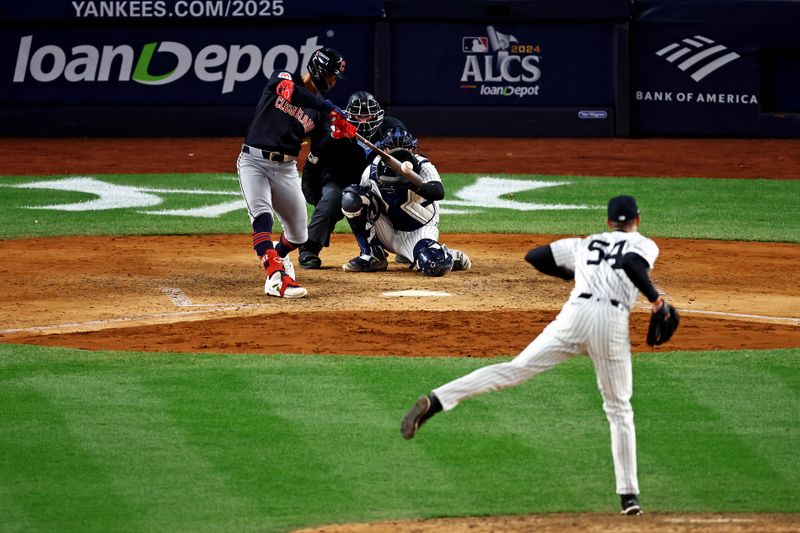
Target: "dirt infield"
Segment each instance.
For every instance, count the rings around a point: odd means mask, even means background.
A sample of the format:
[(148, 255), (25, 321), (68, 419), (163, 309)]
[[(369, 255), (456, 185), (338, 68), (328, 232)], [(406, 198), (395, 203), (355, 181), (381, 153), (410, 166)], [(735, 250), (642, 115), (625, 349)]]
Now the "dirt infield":
[[(0, 241), (0, 285), (0, 342), (67, 346), (91, 349), (232, 353), (278, 353), (487, 357), (517, 354), (553, 317), (569, 292), (569, 285), (537, 273), (521, 260), (528, 249), (554, 239), (548, 235), (443, 235), (442, 241), (471, 255), (475, 268), (438, 279), (423, 278), (394, 263), (386, 273), (351, 274), (339, 268), (358, 251), (351, 235), (335, 235), (331, 247), (322, 252), (325, 269), (298, 272), (300, 281), (309, 289), (309, 298), (295, 302), (266, 298), (262, 291), (263, 276), (250, 247), (250, 234), (245, 217), (240, 235), (151, 237), (28, 239)], [(653, 280), (685, 314), (678, 335), (662, 350), (768, 349), (800, 346), (800, 297), (793, 288), (800, 287), (800, 245), (656, 239), (663, 252)], [(800, 140), (555, 139), (421, 139), (421, 147), (442, 172), (471, 172), (731, 178), (800, 179)], [(26, 175), (123, 173), (234, 172), (240, 139), (119, 139), (0, 139), (0, 175)], [(538, 516), (350, 525), (348, 531), (562, 531), (800, 531), (796, 515), (652, 516), (635, 523), (584, 515), (544, 515)], [(642, 302), (633, 309), (632, 336), (634, 352), (654, 351), (643, 343), (647, 308)], [(443, 291), (449, 295), (391, 297), (386, 292), (413, 290)], [(742, 266), (759, 264), (757, 271)]]
[(514, 533), (525, 532), (548, 533), (576, 532), (591, 533), (796, 533), (800, 531), (800, 518), (794, 515), (770, 514), (694, 514), (690, 515), (657, 513), (634, 517), (626, 517), (595, 513), (579, 514), (550, 514), (494, 517), (477, 517), (466, 520), (456, 518), (436, 519), (417, 521), (395, 521), (359, 524), (348, 524), (298, 530), (294, 533)]
[[(568, 293), (568, 285), (535, 273), (521, 259), (529, 248), (551, 241), (552, 236), (518, 235), (446, 235), (442, 240), (471, 254), (475, 268), (440, 279), (425, 279), (393, 263), (388, 273), (350, 274), (338, 268), (358, 250), (350, 235), (334, 235), (332, 247), (322, 253), (326, 269), (298, 272), (311, 297), (302, 301), (266, 300), (261, 291), (261, 275), (251, 250), (248, 226), (243, 219), (242, 234), (225, 236), (86, 238), (0, 241), (3, 257), (14, 258), (0, 266), (0, 281), (6, 289), (0, 316), (0, 341), (70, 346), (94, 349), (112, 348), (136, 350), (377, 355), (381, 354), (485, 357), (516, 354), (552, 318)], [(682, 328), (668, 349), (753, 349), (800, 346), (800, 297), (785, 288), (800, 286), (800, 247), (792, 245), (657, 239), (664, 252), (653, 279), (685, 313)], [(497, 172), (800, 179), (800, 140), (563, 139), (422, 139), (420, 145), (442, 171)], [(79, 174), (113, 172), (231, 172), (240, 141), (232, 138), (116, 139), (1, 139), (2, 174)], [(652, 350), (642, 343), (646, 306), (633, 309), (643, 317), (632, 320), (634, 351)], [(383, 293), (410, 289), (448, 292), (448, 297), (385, 297)], [(58, 253), (58, 275), (41, 267), (41, 249)], [(741, 267), (750, 264), (763, 265), (757, 272)], [(32, 146), (47, 147), (30, 157)], [(276, 333), (268, 338), (263, 335), (264, 326)], [(374, 320), (376, 312), (393, 320)], [(761, 272), (782, 273), (764, 277)]]
[[(420, 149), (434, 161), (440, 172), (473, 172), (624, 176), (800, 179), (800, 140), (764, 139), (617, 139), (601, 138), (575, 139), (478, 138), (420, 138)], [(61, 139), (0, 138), (0, 175), (29, 175), (101, 173), (133, 173), (236, 172), (235, 163), (242, 139), (228, 138), (170, 138), (166, 139), (118, 138), (96, 139), (91, 138)]]
[[(0, 241), (0, 254), (15, 259), (0, 266), (5, 303), (0, 310), (0, 341), (101, 349), (188, 352), (463, 356), (482, 357), (517, 354), (552, 318), (569, 293), (570, 285), (537, 273), (521, 260), (528, 248), (548, 242), (552, 236), (518, 235), (446, 235), (446, 242), (466, 251), (473, 258), (474, 268), (439, 278), (425, 278), (392, 263), (388, 272), (363, 274), (342, 272), (339, 266), (358, 252), (351, 236), (337, 234), (322, 255), (326, 268), (312, 271), (297, 270), (299, 279), (309, 288), (309, 298), (301, 300), (266, 299), (262, 291), (263, 277), (246, 235), (130, 238), (84, 237)], [(654, 282), (668, 291), (670, 300), (685, 313), (680, 332), (665, 350), (760, 349), (800, 346), (800, 298), (786, 291), (786, 286), (800, 286), (800, 246), (752, 243), (738, 248), (735, 243), (658, 239), (665, 259), (654, 273)], [(647, 308), (643, 302), (633, 310), (632, 335), (634, 351), (651, 351), (643, 342)], [(446, 292), (451, 296), (425, 297), (387, 297), (383, 293), (413, 289)], [(58, 276), (40, 266), (42, 249), (58, 249)], [(758, 271), (740, 269), (739, 264), (758, 264), (783, 276), (764, 276)]]

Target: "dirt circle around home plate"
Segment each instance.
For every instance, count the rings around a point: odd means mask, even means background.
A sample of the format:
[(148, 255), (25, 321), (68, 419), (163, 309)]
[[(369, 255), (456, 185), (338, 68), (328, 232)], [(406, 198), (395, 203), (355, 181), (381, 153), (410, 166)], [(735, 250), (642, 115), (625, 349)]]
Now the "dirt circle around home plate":
[[(358, 252), (352, 236), (337, 234), (322, 254), (322, 270), (298, 270), (299, 281), (310, 290), (308, 299), (282, 300), (263, 296), (263, 278), (251, 249), (246, 218), (240, 234), (199, 236), (78, 237), (0, 240), (0, 283), (4, 287), (0, 312), (0, 342), (153, 352), (272, 353), (491, 357), (516, 355), (553, 318), (569, 293), (569, 284), (538, 274), (521, 259), (530, 248), (554, 240), (554, 235), (443, 234), (440, 240), (471, 255), (474, 268), (436, 279), (424, 278), (393, 262), (386, 273), (348, 274), (339, 267)], [(674, 341), (659, 349), (643, 344), (648, 309), (642, 300), (632, 309), (631, 336), (634, 353), (657, 351), (792, 348), (800, 347), (800, 298), (792, 288), (800, 287), (800, 246), (782, 243), (750, 243), (656, 238), (662, 252), (652, 278), (684, 315)], [(800, 179), (800, 142), (792, 140), (568, 139), (512, 139), (422, 138), (421, 147), (442, 172), (773, 179)], [(3, 175), (89, 175), (96, 173), (234, 172), (240, 138), (109, 139), (6, 139), (0, 140)], [(800, 531), (797, 515), (675, 515), (655, 513), (632, 519), (608, 515), (580, 514), (406, 521), (326, 527), (319, 531), (730, 531)], [(390, 296), (401, 291), (429, 291), (436, 295)], [(30, 158), (30, 145), (49, 147)]]

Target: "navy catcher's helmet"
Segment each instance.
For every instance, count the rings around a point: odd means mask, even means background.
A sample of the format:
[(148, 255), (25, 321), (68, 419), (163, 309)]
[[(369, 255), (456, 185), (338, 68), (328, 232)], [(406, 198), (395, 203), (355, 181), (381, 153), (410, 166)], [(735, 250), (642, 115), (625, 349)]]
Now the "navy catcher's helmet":
[(358, 133), (370, 140), (376, 132), (383, 120), (385, 113), (373, 95), (365, 91), (359, 91), (352, 94), (349, 99), (345, 109), (348, 115), (347, 120), (356, 126)]
[(451, 271), (453, 264), (453, 259), (446, 247), (431, 239), (422, 239), (414, 246), (414, 263), (422, 274), (426, 276), (436, 277), (443, 276)]
[(325, 78), (326, 74), (330, 74), (334, 75), (338, 78), (342, 78), (342, 73), (345, 69), (346, 63), (341, 54), (332, 48), (323, 47), (313, 52), (308, 62), (307, 69), (315, 85), (320, 92), (326, 92), (331, 88)]
[(376, 144), (377, 146), (386, 150), (389, 150), (393, 148), (403, 148), (412, 152), (413, 153), (417, 153), (418, 149), (417, 139), (412, 136), (410, 132), (398, 126), (397, 126), (385, 134)]

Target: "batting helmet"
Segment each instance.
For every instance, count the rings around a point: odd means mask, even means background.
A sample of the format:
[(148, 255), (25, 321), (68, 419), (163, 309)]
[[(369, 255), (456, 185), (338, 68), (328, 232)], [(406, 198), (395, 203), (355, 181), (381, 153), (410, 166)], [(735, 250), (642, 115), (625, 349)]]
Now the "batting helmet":
[(426, 239), (419, 240), (414, 247), (413, 255), (415, 264), (421, 273), (426, 276), (436, 277), (443, 276), (451, 271), (453, 266), (453, 259), (446, 247), (431, 239)]
[(370, 140), (376, 132), (383, 120), (385, 113), (373, 95), (365, 91), (359, 91), (352, 94), (347, 103), (345, 110), (348, 115), (348, 121), (355, 125), (359, 134)]
[(332, 48), (323, 47), (313, 52), (307, 64), (307, 69), (315, 85), (320, 92), (326, 92), (331, 88), (326, 79), (326, 75), (334, 75), (338, 78), (342, 78), (342, 73), (345, 69), (346, 63), (341, 54)]
[(406, 130), (398, 126), (397, 126), (385, 134), (376, 144), (377, 146), (387, 150), (394, 148), (403, 148), (417, 154), (418, 148), (417, 140)]

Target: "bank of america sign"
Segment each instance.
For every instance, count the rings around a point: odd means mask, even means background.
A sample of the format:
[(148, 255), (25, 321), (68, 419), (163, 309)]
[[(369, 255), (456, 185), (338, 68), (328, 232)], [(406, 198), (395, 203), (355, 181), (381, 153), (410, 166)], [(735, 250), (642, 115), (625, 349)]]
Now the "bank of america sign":
[(690, 38), (685, 38), (678, 42), (673, 43), (657, 51), (656, 55), (675, 65), (682, 71), (686, 72), (697, 83), (710, 74), (740, 57), (736, 52), (731, 51), (726, 46), (716, 43), (712, 40), (701, 35), (696, 35)]

